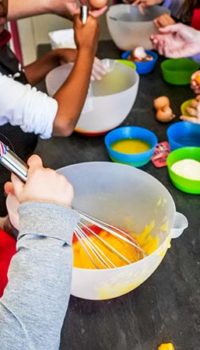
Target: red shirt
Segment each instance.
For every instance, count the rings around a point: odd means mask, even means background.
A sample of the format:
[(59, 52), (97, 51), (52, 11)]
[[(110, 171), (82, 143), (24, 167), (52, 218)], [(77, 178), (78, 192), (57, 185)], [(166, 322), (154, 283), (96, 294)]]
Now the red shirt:
[(4, 231), (0, 229), (0, 298), (3, 294), (4, 289), (6, 286), (8, 281), (7, 274), (11, 259), (15, 253), (16, 251), (16, 240), (7, 233)]
[(198, 30), (200, 30), (200, 8), (197, 8), (193, 10), (193, 12), (191, 24), (192, 27)]

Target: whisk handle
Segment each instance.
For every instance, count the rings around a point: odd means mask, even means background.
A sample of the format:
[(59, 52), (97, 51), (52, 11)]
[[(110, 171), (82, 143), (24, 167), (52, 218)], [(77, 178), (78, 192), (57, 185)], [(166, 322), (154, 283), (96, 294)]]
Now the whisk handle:
[(25, 162), (22, 161), (14, 152), (9, 149), (9, 147), (0, 142), (0, 163), (11, 172), (18, 176), (23, 182), (27, 182), (28, 167)]

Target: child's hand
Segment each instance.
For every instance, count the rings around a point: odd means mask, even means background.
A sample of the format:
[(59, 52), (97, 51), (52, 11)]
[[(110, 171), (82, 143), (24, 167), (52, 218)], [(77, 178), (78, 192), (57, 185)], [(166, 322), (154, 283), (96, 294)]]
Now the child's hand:
[(154, 23), (158, 29), (164, 27), (175, 24), (176, 23), (173, 19), (169, 14), (166, 13), (158, 17), (154, 20)]
[(73, 197), (73, 189), (71, 184), (67, 181), (65, 177), (57, 173), (53, 170), (48, 168), (44, 168), (41, 161), (40, 157), (35, 155), (30, 157), (28, 161), (29, 170), (28, 171), (28, 178), (25, 184), (16, 176), (12, 173), (11, 179), (12, 183), (7, 183), (5, 186), (5, 190), (7, 193), (10, 192), (15, 195), (19, 203), (30, 201), (53, 203), (66, 206), (70, 208)]
[(103, 76), (107, 74), (108, 72), (108, 71), (104, 66), (100, 59), (99, 59), (96, 57), (95, 57), (92, 69), (91, 79), (92, 81), (97, 80), (101, 80)]
[(97, 47), (98, 40), (99, 34), (99, 27), (97, 19), (91, 16), (88, 16), (86, 24), (83, 24), (79, 16), (75, 16), (74, 19), (74, 29), (75, 41), (78, 49), (86, 49), (90, 51), (94, 54), (95, 54)]

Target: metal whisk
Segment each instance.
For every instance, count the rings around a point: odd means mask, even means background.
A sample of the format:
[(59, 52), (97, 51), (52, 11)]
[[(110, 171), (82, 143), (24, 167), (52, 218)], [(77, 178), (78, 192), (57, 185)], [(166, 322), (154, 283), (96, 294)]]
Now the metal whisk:
[[(128, 244), (136, 250), (137, 256), (137, 260), (142, 259), (146, 254), (144, 250), (140, 247), (130, 233), (128, 233), (116, 227), (96, 218), (90, 216), (86, 214), (79, 211), (80, 216), (80, 220), (74, 232), (82, 247), (95, 268), (99, 268), (99, 264), (103, 268), (114, 268), (119, 267), (103, 250), (102, 248), (105, 247), (107, 251), (114, 254), (122, 261), (124, 265), (133, 263), (134, 259), (132, 260), (126, 257), (126, 255), (118, 250), (103, 238), (102, 238), (100, 234), (96, 233), (94, 227), (102, 230), (111, 235), (120, 241)], [(94, 242), (94, 238), (96, 239), (96, 243)], [(98, 241), (100, 243), (99, 247)]]
[[(102, 248), (105, 247), (108, 253), (108, 251), (114, 254), (126, 264), (130, 264), (134, 261), (128, 258), (117, 249), (95, 232), (94, 226), (101, 230), (106, 232), (122, 242), (130, 244), (130, 246), (134, 248), (137, 253), (138, 260), (142, 258), (146, 255), (144, 250), (140, 247), (132, 236), (132, 235), (116, 227), (96, 218), (95, 218), (77, 210), (80, 215), (80, 220), (76, 227), (74, 233), (79, 241), (82, 247), (90, 260), (97, 269), (100, 264), (101, 268), (114, 268), (118, 267), (110, 257), (104, 252)], [(13, 152), (9, 148), (9, 147), (0, 142), (0, 163), (6, 167), (10, 171), (16, 174), (22, 181), (26, 182), (27, 179), (28, 169), (27, 165)], [(95, 237), (96, 243), (94, 240)]]

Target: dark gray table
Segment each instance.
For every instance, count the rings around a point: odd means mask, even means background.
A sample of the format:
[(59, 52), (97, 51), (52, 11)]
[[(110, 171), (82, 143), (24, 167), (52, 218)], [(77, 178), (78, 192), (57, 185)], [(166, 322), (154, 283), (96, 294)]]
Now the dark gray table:
[[(185, 194), (175, 189), (169, 181), (166, 168), (157, 169), (150, 163), (142, 169), (151, 174), (163, 183), (173, 196), (178, 211), (186, 215), (189, 221), (189, 227), (179, 239), (172, 241), (172, 246), (158, 270), (142, 285), (134, 291), (122, 297), (108, 301), (97, 302), (82, 300), (71, 296), (69, 307), (63, 327), (60, 350), (156, 350), (159, 343), (173, 341), (176, 350), (200, 350), (200, 213), (200, 197)], [(166, 95), (170, 98), (175, 113), (179, 116), (179, 107), (181, 103), (192, 96), (189, 87), (178, 87), (167, 85), (162, 81), (159, 64), (153, 73), (141, 78), (138, 95), (135, 104), (123, 125), (140, 125), (148, 128), (156, 133), (160, 141), (166, 140), (166, 130), (168, 125), (164, 125), (155, 121), (152, 100), (157, 96)], [(105, 150), (103, 137), (87, 138), (75, 133), (70, 138), (53, 138), (48, 141), (40, 141), (37, 150), (44, 160), (46, 165), (57, 168), (70, 164), (88, 161), (108, 161), (109, 159)], [(99, 46), (99, 57), (119, 58), (119, 52), (111, 42), (101, 42)], [(41, 45), (39, 49), (39, 55), (47, 51), (49, 45)]]

